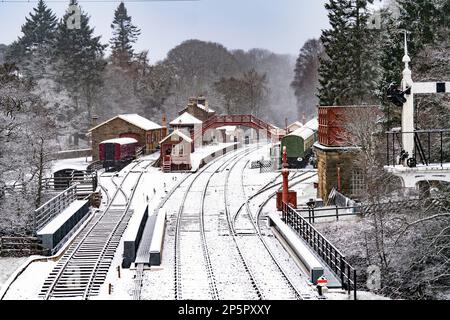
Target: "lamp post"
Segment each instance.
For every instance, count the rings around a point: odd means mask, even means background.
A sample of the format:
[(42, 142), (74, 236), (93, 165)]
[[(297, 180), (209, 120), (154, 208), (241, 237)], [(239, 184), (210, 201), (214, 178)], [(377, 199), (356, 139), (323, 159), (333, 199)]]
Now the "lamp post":
[(289, 170), (288, 170), (286, 146), (283, 146), (282, 168), (283, 183), (282, 194), (282, 202), (286, 204), (288, 204), (288, 192), (289, 188), (288, 183)]

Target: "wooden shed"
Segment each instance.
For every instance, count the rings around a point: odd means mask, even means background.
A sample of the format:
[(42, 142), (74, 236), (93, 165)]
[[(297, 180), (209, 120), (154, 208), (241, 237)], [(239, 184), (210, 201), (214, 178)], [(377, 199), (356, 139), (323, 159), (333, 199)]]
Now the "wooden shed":
[(151, 153), (156, 151), (159, 146), (159, 142), (167, 133), (167, 128), (145, 118), (137, 114), (123, 114), (110, 119), (88, 130), (91, 135), (92, 147), (92, 155), (94, 161), (99, 160), (99, 144), (103, 141), (116, 138), (122, 138), (127, 137), (136, 139), (140, 146), (145, 146), (145, 153)]
[(175, 130), (169, 135), (160, 142), (161, 148), (161, 166), (165, 172), (169, 172), (175, 170), (189, 170), (192, 168), (191, 161), (191, 156), (192, 150), (193, 140), (180, 130)]

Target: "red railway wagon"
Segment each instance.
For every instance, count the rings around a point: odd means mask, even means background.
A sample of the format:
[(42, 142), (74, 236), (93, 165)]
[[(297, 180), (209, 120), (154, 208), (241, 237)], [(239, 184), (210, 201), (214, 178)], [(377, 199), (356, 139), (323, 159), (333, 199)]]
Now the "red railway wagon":
[(103, 164), (103, 167), (108, 170), (109, 169), (120, 170), (136, 158), (136, 150), (138, 146), (138, 141), (133, 138), (117, 138), (103, 141), (99, 145), (99, 157)]

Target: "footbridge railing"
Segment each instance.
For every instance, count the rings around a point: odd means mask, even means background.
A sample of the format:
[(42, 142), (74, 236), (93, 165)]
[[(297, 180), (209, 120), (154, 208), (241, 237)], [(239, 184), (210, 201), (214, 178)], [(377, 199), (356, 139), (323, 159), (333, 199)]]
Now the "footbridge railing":
[(268, 131), (269, 136), (275, 128), (271, 125), (264, 121), (252, 115), (216, 115), (211, 117), (204, 122), (202, 127), (202, 131), (204, 132), (209, 129), (217, 126), (232, 125), (246, 125), (255, 128)]

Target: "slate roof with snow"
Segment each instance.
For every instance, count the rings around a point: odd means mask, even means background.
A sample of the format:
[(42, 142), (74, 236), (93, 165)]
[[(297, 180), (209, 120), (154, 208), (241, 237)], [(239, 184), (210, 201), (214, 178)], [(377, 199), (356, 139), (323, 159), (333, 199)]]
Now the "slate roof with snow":
[(170, 123), (170, 125), (174, 126), (181, 125), (202, 124), (203, 122), (187, 112), (185, 112)]
[(135, 143), (139, 142), (135, 139), (133, 138), (114, 138), (116, 139), (112, 139), (106, 140), (101, 142), (101, 144), (106, 143), (116, 143), (122, 145), (134, 143)]
[(319, 126), (318, 119), (319, 118), (313, 118), (313, 119), (309, 121), (306, 123), (305, 123), (304, 127), (308, 128), (312, 130), (317, 131)]
[(198, 107), (203, 110), (206, 111), (208, 111), (210, 113), (214, 113), (215, 111), (213, 109), (207, 108), (203, 105), (201, 104), (197, 104), (197, 108)]
[(317, 117), (308, 122), (302, 127), (292, 132), (290, 135), (295, 135), (300, 137), (304, 139), (306, 139), (308, 138), (316, 132), (318, 131), (318, 126), (319, 126)]
[(294, 126), (298, 126), (299, 128), (303, 126), (303, 123), (299, 121), (295, 121), (295, 122), (290, 124), (288, 127), (289, 128), (293, 127)]
[(174, 135), (176, 135), (182, 139), (190, 143), (192, 143), (193, 140), (189, 137), (180, 131), (178, 130), (176, 130), (159, 142), (159, 144), (161, 144), (168, 140), (170, 138)]
[(137, 114), (122, 114), (108, 120), (90, 129), (89, 132), (90, 132), (114, 120), (118, 118), (123, 120), (129, 123), (146, 131), (160, 129), (162, 128), (162, 126)]

